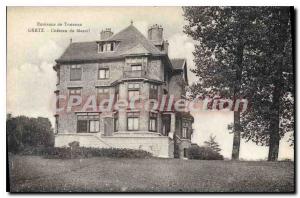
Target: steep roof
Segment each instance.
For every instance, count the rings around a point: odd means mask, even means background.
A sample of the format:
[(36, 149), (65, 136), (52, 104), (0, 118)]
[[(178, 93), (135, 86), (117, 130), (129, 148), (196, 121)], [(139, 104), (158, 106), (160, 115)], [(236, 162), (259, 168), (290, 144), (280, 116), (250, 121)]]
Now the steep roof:
[(186, 59), (182, 59), (176, 58), (175, 59), (171, 59), (170, 61), (175, 72), (177, 71), (180, 75), (181, 73), (182, 71), (183, 73), (184, 79), (187, 84), (188, 84), (188, 80), (187, 71)]
[(170, 59), (172, 65), (174, 69), (183, 69), (184, 65), (186, 61), (185, 59), (181, 59), (177, 58), (175, 59)]
[(70, 44), (63, 54), (56, 62), (81, 61), (90, 61), (102, 59), (106, 59), (119, 57), (131, 54), (141, 54), (162, 55), (166, 55), (165, 53), (157, 49), (151, 41), (149, 40), (132, 25), (131, 25), (118, 33), (112, 36), (104, 41), (116, 41), (117, 43), (116, 49), (112, 52), (104, 52), (98, 53), (98, 45), (96, 41), (92, 42), (75, 42)]

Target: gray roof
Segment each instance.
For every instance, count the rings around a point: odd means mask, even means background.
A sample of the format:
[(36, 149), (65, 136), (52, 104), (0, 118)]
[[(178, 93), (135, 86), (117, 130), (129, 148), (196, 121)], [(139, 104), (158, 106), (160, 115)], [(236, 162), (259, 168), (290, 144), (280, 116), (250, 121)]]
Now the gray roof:
[(165, 53), (157, 49), (151, 41), (149, 40), (132, 25), (131, 25), (106, 40), (107, 41), (115, 41), (118, 43), (115, 50), (112, 52), (104, 52), (98, 53), (98, 45), (96, 41), (92, 42), (77, 42), (71, 43), (67, 48), (63, 54), (56, 62), (81, 61), (90, 61), (102, 59), (106, 59), (120, 57), (125, 56), (131, 54), (141, 54), (162, 55), (166, 55)]
[(181, 59), (177, 58), (175, 59), (170, 59), (172, 65), (174, 69), (183, 69), (184, 65), (186, 61), (185, 59)]

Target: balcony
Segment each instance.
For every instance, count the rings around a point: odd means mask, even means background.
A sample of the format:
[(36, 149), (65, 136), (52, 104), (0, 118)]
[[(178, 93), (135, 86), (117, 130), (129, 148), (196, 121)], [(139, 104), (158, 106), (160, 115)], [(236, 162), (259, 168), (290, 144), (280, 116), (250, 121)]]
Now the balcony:
[(123, 77), (126, 78), (142, 78), (146, 76), (146, 72), (141, 70), (138, 70), (134, 71), (130, 70), (128, 71), (124, 71), (123, 73)]

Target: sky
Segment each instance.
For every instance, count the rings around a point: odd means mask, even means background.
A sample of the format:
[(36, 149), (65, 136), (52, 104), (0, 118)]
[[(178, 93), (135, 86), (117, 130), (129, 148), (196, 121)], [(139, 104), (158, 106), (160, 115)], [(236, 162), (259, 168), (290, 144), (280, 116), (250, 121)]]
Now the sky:
[[(100, 31), (106, 28), (111, 28), (114, 33), (116, 33), (130, 25), (133, 20), (133, 25), (146, 36), (148, 27), (154, 24), (162, 25), (164, 29), (164, 39), (169, 40), (169, 58), (187, 58), (189, 84), (194, 82), (198, 79), (189, 69), (194, 68), (193, 57), (194, 41), (183, 33), (183, 27), (185, 23), (181, 7), (9, 7), (7, 15), (7, 28), (8, 32), (7, 37), (7, 64), (7, 112), (17, 115), (25, 115), (35, 117), (40, 116), (47, 117), (54, 123), (53, 111), (52, 107), (56, 80), (56, 76), (55, 72), (52, 68), (55, 64), (55, 59), (59, 58), (69, 44), (71, 38), (73, 42), (91, 41), (100, 40)], [(221, 152), (226, 158), (230, 158), (231, 154), (233, 135), (229, 133), (227, 126), (233, 122), (233, 112), (215, 112), (201, 111), (193, 114), (195, 121), (193, 126), (194, 130), (192, 141), (200, 145), (212, 135), (214, 135), (222, 150)], [(268, 147), (258, 146), (251, 142), (241, 142), (240, 159), (250, 160), (267, 159)], [(36, 23), (55, 23), (82, 24), (81, 28), (88, 31), (84, 33), (80, 32), (51, 32), (51, 27), (45, 27), (46, 32), (29, 32), (34, 28), (39, 28)], [(288, 158), (293, 159), (293, 150), (287, 142), (288, 136), (285, 136), (280, 143), (279, 159), (284, 159)], [(59, 28), (68, 30), (77, 28), (69, 26), (63, 26)]]

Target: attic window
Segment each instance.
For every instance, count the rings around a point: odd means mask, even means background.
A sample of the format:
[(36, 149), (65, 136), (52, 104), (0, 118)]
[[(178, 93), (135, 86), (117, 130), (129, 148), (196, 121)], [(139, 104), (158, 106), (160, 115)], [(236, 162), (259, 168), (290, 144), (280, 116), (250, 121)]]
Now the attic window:
[(107, 42), (103, 43), (99, 43), (98, 46), (98, 53), (103, 52), (105, 52), (114, 51), (115, 45), (115, 43), (113, 42)]

